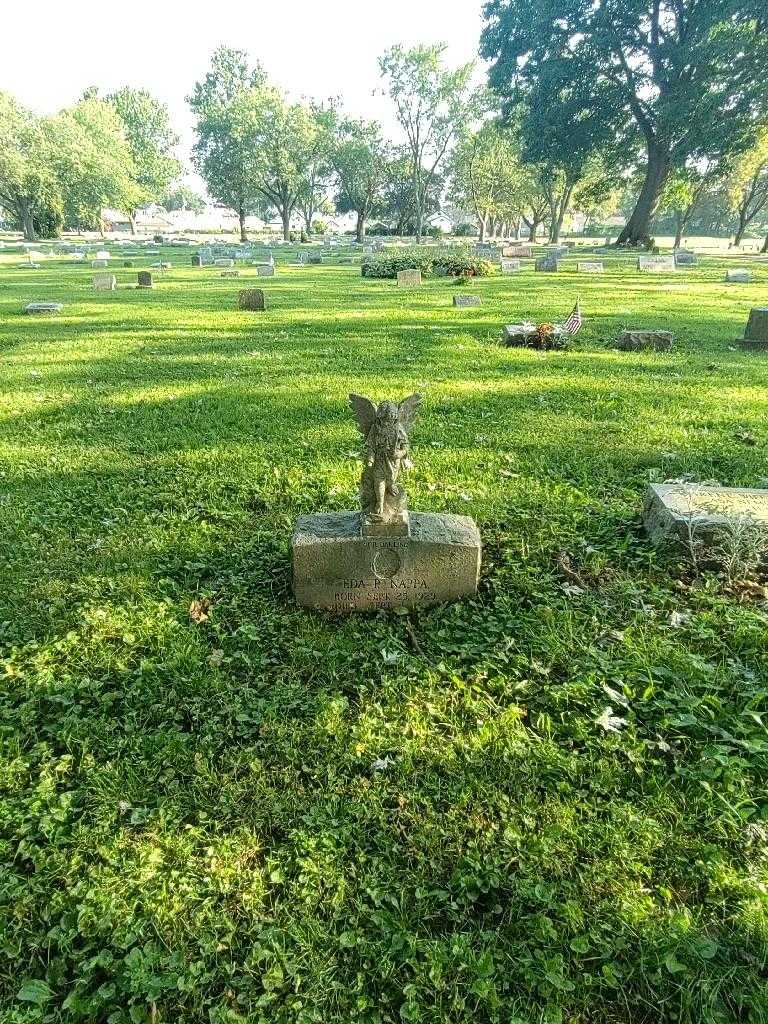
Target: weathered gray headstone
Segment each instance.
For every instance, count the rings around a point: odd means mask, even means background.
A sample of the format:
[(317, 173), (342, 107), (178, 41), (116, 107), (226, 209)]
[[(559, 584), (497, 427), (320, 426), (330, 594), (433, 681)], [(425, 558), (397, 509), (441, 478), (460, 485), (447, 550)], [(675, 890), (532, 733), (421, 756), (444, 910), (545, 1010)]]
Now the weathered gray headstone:
[(547, 255), (537, 258), (535, 262), (535, 270), (538, 272), (557, 272), (559, 268), (557, 255)]
[(235, 263), (234, 259), (228, 258), (218, 258), (214, 260), (214, 265), (218, 267), (233, 267)]
[(693, 539), (706, 543), (717, 538), (739, 521), (747, 521), (768, 534), (768, 489), (723, 487), (691, 483), (649, 484), (646, 494), (643, 515), (646, 531), (655, 543), (671, 540), (679, 540), (687, 544)]
[(637, 330), (623, 330), (613, 347), (622, 351), (637, 351), (650, 349), (660, 351), (667, 351), (673, 348), (674, 340), (674, 333), (667, 331)]
[(308, 253), (307, 256), (307, 263), (310, 265), (321, 265), (323, 262), (323, 257), (321, 253)]
[(399, 403), (384, 401), (377, 405), (362, 396), (349, 396), (364, 443), (362, 476), (360, 483), (361, 510), (299, 516), (292, 541), (294, 595), (299, 603), (307, 607), (342, 612), (386, 608), (404, 608), (462, 598), (476, 594), (481, 558), (481, 538), (472, 518), (457, 515), (408, 512), (405, 492), (398, 480), (409, 451), (407, 434), (422, 400), (415, 394)]
[(421, 270), (411, 269), (407, 269), (397, 272), (397, 283), (398, 287), (416, 287), (421, 286), (422, 282)]
[(455, 294), (453, 297), (453, 306), (458, 307), (477, 307), (481, 305), (481, 300), (479, 296), (475, 295), (459, 294)]
[(240, 271), (236, 269), (222, 270), (220, 277), (225, 278), (238, 278), (240, 275)]
[(650, 255), (638, 255), (637, 270), (644, 272), (665, 272), (674, 271), (676, 267), (674, 256)]
[(34, 302), (27, 304), (24, 308), (24, 313), (30, 314), (56, 313), (61, 312), (64, 304), (52, 302)]
[(696, 266), (698, 263), (698, 257), (694, 252), (680, 249), (682, 250), (676, 250), (674, 254), (674, 262), (677, 267)]
[(756, 307), (751, 310), (744, 337), (739, 340), (740, 346), (747, 349), (768, 349), (768, 307)]
[(262, 277), (270, 277), (275, 276), (275, 270), (274, 265), (270, 264), (259, 264), (256, 269), (257, 269), (257, 276)]
[(604, 273), (604, 266), (602, 261), (581, 261), (577, 263), (577, 271), (585, 273)]
[(95, 259), (91, 261), (91, 266), (93, 269), (104, 268), (108, 266), (108, 260), (100, 259)]
[(533, 251), (531, 245), (509, 245), (502, 248), (501, 254), (503, 258), (531, 258), (533, 255)]
[(530, 342), (531, 338), (536, 334), (536, 327), (532, 324), (520, 323), (505, 325), (502, 334), (502, 341), (508, 347), (512, 347), (527, 346)]
[(97, 290), (115, 290), (117, 284), (115, 275), (111, 274), (97, 274), (92, 278), (93, 288)]
[(139, 271), (137, 277), (138, 287), (143, 288), (153, 288), (153, 276), (151, 272), (145, 271)]
[(726, 271), (726, 283), (750, 283), (752, 280), (752, 274), (750, 270), (746, 268), (733, 268)]
[(519, 272), (521, 268), (520, 258), (510, 258), (502, 257), (500, 263), (501, 270), (502, 274), (515, 273)]
[(238, 305), (240, 309), (255, 311), (261, 311), (265, 309), (265, 292), (261, 289), (243, 289), (238, 294)]

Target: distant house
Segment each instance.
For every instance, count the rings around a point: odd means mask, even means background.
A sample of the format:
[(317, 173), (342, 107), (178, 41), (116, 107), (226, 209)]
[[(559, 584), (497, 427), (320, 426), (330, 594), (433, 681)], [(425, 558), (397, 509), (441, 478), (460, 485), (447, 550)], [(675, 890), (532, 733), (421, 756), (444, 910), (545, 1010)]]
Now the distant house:
[(101, 220), (106, 231), (122, 232), (131, 230), (130, 218), (124, 211), (108, 208), (102, 208), (101, 213)]

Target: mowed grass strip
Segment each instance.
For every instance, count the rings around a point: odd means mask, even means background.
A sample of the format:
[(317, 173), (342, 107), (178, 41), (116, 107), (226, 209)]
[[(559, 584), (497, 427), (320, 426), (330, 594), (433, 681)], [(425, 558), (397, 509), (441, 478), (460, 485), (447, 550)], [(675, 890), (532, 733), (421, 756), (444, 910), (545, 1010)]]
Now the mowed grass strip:
[[(766, 609), (710, 577), (694, 578), (674, 553), (653, 551), (640, 530), (641, 501), (647, 481), (686, 476), (754, 487), (768, 478), (768, 357), (734, 349), (751, 307), (768, 302), (768, 265), (754, 260), (754, 284), (725, 285), (726, 258), (704, 257), (697, 268), (668, 275), (638, 274), (632, 257), (603, 256), (605, 275), (523, 272), (471, 283), (481, 307), (453, 309), (454, 283), (433, 278), (414, 291), (362, 278), (354, 266), (292, 267), (280, 252), (276, 278), (259, 279), (249, 266), (233, 281), (168, 247), (153, 290), (93, 291), (91, 268), (53, 257), (33, 271), (13, 252), (0, 256), (0, 492), (2, 531), (0, 750), (0, 1007), (7, 1022), (156, 1022), (611, 1024), (766, 1022), (768, 781)], [(289, 536), (298, 513), (355, 507), (359, 441), (345, 398), (351, 389), (378, 399), (423, 391), (426, 403), (412, 433), (411, 507), (474, 515), (486, 545), (477, 599), (411, 613), (336, 617), (299, 610), (290, 595)], [(586, 323), (571, 351), (545, 354), (497, 345), (503, 323), (565, 319), (579, 296)], [(619, 354), (607, 347), (623, 327), (672, 329), (679, 340), (673, 354)], [(263, 286), (269, 307), (261, 314), (237, 310), (237, 290)], [(59, 317), (23, 316), (25, 303), (63, 301)], [(143, 256), (113, 270), (124, 286), (153, 260)], [(606, 732), (606, 707), (621, 722)]]

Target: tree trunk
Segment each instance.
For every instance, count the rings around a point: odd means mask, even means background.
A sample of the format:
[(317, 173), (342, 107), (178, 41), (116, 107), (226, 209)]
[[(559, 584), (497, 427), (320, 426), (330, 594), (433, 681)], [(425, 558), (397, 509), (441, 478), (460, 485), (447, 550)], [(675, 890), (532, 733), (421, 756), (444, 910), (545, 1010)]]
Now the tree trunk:
[(286, 205), (282, 211), (283, 239), (286, 241), (290, 241), (290, 210)]
[(131, 233), (134, 237), (137, 233), (135, 212), (133, 213), (129, 213), (128, 215)]
[(743, 208), (739, 210), (739, 215), (738, 226), (735, 234), (734, 241), (734, 246), (740, 246), (742, 242), (748, 223), (748, 219), (746, 215), (746, 210)]
[(365, 215), (358, 210), (356, 230), (356, 239), (358, 244), (362, 244), (365, 236)]
[(246, 218), (245, 209), (241, 206), (238, 211), (239, 224), (240, 228), (240, 238), (243, 243), (247, 241), (247, 236), (245, 222)]
[(638, 245), (647, 246), (650, 240), (650, 228), (652, 220), (658, 208), (660, 198), (670, 170), (670, 157), (669, 146), (654, 140), (648, 142), (648, 158), (644, 182), (633, 213), (617, 239), (617, 245)]
[(28, 206), (25, 205), (22, 210), (21, 220), (24, 239), (28, 241), (36, 241), (37, 239), (32, 214)]
[(536, 242), (536, 236), (538, 224), (540, 222), (534, 221), (530, 223), (530, 227), (528, 241), (532, 244)]
[(486, 219), (478, 216), (479, 234), (479, 242), (482, 243), (485, 241), (486, 227)]
[(683, 216), (679, 211), (675, 211), (676, 230), (673, 248), (676, 249), (680, 248), (682, 241), (682, 237), (685, 225)]

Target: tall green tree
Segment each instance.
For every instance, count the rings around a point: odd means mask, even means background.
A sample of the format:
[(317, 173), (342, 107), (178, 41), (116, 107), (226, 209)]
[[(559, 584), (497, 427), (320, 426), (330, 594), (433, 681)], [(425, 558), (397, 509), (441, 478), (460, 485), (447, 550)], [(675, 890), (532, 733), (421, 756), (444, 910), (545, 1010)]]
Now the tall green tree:
[(659, 206), (660, 214), (667, 213), (671, 215), (675, 227), (674, 248), (678, 248), (682, 242), (683, 236), (698, 209), (706, 197), (718, 185), (719, 164), (708, 165), (694, 165), (673, 170), (668, 179)]
[(71, 108), (66, 109), (48, 121), (47, 130), (51, 133), (50, 161), (58, 179), (66, 223), (79, 228), (94, 229), (101, 227), (101, 211), (104, 206), (131, 211), (144, 195), (122, 121), (111, 104), (90, 94)]
[(0, 91), (0, 203), (23, 232), (25, 239), (34, 241), (37, 236), (36, 219), (39, 227), (43, 212), (54, 210), (54, 220), (60, 223), (61, 199), (60, 185), (52, 163), (51, 138), (44, 121), (22, 106), (8, 93)]
[(185, 185), (181, 184), (174, 187), (163, 197), (161, 205), (168, 211), (187, 210), (195, 212), (200, 212), (204, 210), (206, 205), (205, 199), (197, 192)]
[(304, 221), (306, 233), (311, 232), (315, 214), (328, 206), (326, 197), (334, 175), (333, 154), (336, 145), (339, 126), (339, 114), (335, 99), (325, 103), (310, 102), (309, 106), (317, 133), (313, 149), (303, 174), (304, 181), (299, 191), (296, 205)]
[(253, 116), (256, 103), (253, 92), (259, 93), (266, 85), (266, 76), (259, 64), (251, 67), (244, 52), (221, 46), (213, 54), (209, 71), (195, 86), (187, 100), (196, 120), (196, 141), (193, 148), (193, 163), (205, 181), (210, 195), (235, 210), (238, 215), (242, 240), (246, 239), (245, 221), (249, 214), (259, 212), (262, 202), (256, 186), (256, 154), (254, 150)]
[(488, 0), (484, 8), (486, 23), (481, 42), (481, 54), (491, 61), (490, 84), (508, 103), (526, 102), (543, 77), (572, 83), (571, 103), (555, 108), (551, 115), (564, 147), (574, 143), (591, 118), (596, 119), (602, 133), (613, 129), (624, 141), (629, 156), (639, 140), (644, 148), (643, 183), (634, 209), (618, 240), (624, 244), (647, 244), (651, 224), (670, 171), (700, 157), (718, 158), (743, 144), (755, 113), (768, 99), (768, 8), (763, 0), (570, 0), (539, 0), (534, 8), (528, 0)]
[(354, 212), (357, 218), (356, 231), (357, 242), (363, 242), (367, 222), (370, 217), (378, 216), (383, 210), (387, 168), (387, 148), (382, 138), (380, 127), (376, 122), (348, 119), (341, 123), (337, 140), (331, 158), (336, 177), (337, 187), (335, 199), (338, 212), (345, 213)]
[(312, 173), (322, 152), (325, 136), (315, 110), (305, 104), (289, 103), (282, 92), (270, 84), (260, 67), (250, 69), (243, 53), (223, 48), (214, 53), (211, 71), (195, 87), (189, 101), (197, 120), (197, 139), (193, 152), (195, 163), (213, 196), (235, 209), (239, 216), (241, 237), (246, 240), (245, 219), (248, 213), (262, 212), (267, 207), (276, 209), (282, 221), (284, 238), (289, 239), (291, 218), (301, 199), (313, 185)]
[[(172, 153), (179, 140), (171, 126), (168, 108), (146, 91), (126, 87), (107, 96), (107, 100), (113, 105), (124, 127), (135, 170), (135, 180), (141, 191), (141, 201), (161, 202), (173, 181), (178, 177), (182, 166)], [(127, 210), (130, 218), (131, 228), (135, 234), (135, 208)]]
[(512, 130), (496, 121), (488, 121), (474, 133), (462, 135), (451, 158), (451, 184), (450, 195), (454, 202), (473, 213), (478, 225), (480, 242), (489, 234), (494, 234), (497, 227), (503, 228), (520, 219), (526, 198), (523, 186), (525, 174), (521, 166), (519, 140)]
[(468, 128), (479, 112), (480, 98), (471, 87), (472, 63), (467, 64), (453, 70), (444, 67), (445, 44), (407, 48), (398, 45), (387, 50), (379, 59), (379, 68), (387, 83), (387, 90), (395, 106), (397, 119), (404, 133), (410, 164), (417, 242), (422, 238), (428, 200), (428, 193), (448, 156), (452, 145), (462, 131)]
[(756, 131), (752, 145), (733, 162), (726, 180), (726, 192), (730, 207), (736, 215), (737, 223), (734, 240), (734, 245), (740, 245), (747, 229), (764, 211), (768, 212), (768, 126), (763, 126)]

